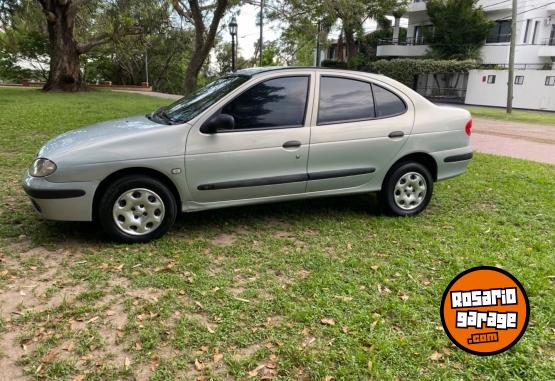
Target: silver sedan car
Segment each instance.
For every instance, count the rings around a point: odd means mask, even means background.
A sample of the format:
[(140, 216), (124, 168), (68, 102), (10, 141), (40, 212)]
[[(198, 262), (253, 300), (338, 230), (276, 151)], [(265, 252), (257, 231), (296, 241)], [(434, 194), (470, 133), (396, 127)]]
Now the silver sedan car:
[(472, 125), (470, 113), (462, 109), (436, 106), (406, 86), (385, 76), (351, 71), (315, 68), (260, 68), (242, 70), (219, 79), (196, 92), (150, 114), (106, 122), (67, 132), (53, 139), (43, 146), (23, 179), (23, 186), (37, 211), (48, 220), (97, 221), (111, 238), (126, 242), (143, 242), (160, 237), (170, 229), (179, 212), (192, 212), (216, 208), (326, 196), (379, 192), (381, 203), (388, 214), (404, 216), (417, 214), (426, 208), (431, 198), (434, 182), (462, 174), (473, 156), (469, 141)]

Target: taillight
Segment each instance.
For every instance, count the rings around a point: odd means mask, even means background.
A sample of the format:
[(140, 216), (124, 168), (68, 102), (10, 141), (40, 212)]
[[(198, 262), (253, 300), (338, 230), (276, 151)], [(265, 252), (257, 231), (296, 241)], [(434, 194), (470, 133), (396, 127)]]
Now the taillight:
[(471, 134), (472, 126), (472, 119), (470, 119), (467, 123), (465, 127), (465, 131), (468, 136), (472, 135)]

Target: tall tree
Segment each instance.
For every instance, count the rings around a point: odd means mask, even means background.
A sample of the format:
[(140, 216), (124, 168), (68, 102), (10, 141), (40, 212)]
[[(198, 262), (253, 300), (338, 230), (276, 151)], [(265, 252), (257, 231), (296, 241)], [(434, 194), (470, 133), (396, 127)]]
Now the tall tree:
[(479, 0), (429, 0), (427, 3), (427, 11), (430, 19), (433, 25), (433, 29), (426, 32), (431, 50), (431, 56), (444, 59), (458, 59), (479, 58), (479, 50), (484, 44), (490, 30), (495, 23), (488, 19), (484, 11), (477, 4)]
[(215, 39), (222, 19), (228, 9), (238, 4), (239, 0), (210, 0), (206, 1), (192, 0), (171, 0), (175, 10), (183, 20), (193, 25), (195, 31), (194, 46), (191, 58), (186, 70), (184, 81), (184, 91), (186, 94), (195, 90), (197, 85), (198, 76), (211, 50), (214, 46)]
[[(46, 18), (48, 34), (50, 62), (50, 69), (47, 82), (44, 86), (44, 90), (49, 91), (53, 90), (62, 91), (78, 91), (85, 87), (81, 73), (80, 56), (98, 46), (112, 41), (116, 41), (124, 36), (142, 33), (143, 29), (133, 21), (129, 14), (120, 14), (123, 5), (129, 8), (131, 4), (124, 1), (80, 0), (36, 0)], [(81, 28), (81, 36), (87, 40), (79, 41), (77, 37), (78, 27), (77, 20), (88, 20), (87, 26)], [(98, 22), (97, 18), (103, 16), (109, 19), (109, 23)], [(102, 26), (103, 30), (95, 30)], [(98, 27), (94, 28), (95, 23)]]

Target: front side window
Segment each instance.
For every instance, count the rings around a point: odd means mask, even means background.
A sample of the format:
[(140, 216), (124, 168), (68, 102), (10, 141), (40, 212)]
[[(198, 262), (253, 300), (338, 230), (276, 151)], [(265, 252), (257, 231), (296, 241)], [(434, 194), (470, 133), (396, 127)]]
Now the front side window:
[(546, 76), (545, 85), (548, 86), (555, 86), (555, 76)]
[(304, 122), (308, 91), (309, 76), (293, 76), (291, 77), (282, 77), (265, 81), (252, 87), (224, 106), (221, 112), (233, 116), (235, 120), (235, 129), (239, 130), (263, 128), (303, 127)]
[(490, 84), (494, 84), (496, 79), (496, 75), (488, 75), (487, 78), (487, 83)]
[(183, 123), (192, 119), (223, 97), (250, 79), (245, 76), (232, 76), (221, 78), (198, 90), (190, 95), (180, 99), (171, 105), (160, 109), (155, 115), (159, 114), (165, 119), (172, 123)]
[(398, 115), (404, 113), (406, 109), (405, 103), (396, 95), (390, 91), (378, 85), (372, 84), (372, 88), (374, 97), (375, 109), (376, 117), (380, 118)]
[(524, 76), (516, 76), (515, 79), (514, 84), (519, 85), (523, 85), (524, 81)]
[(372, 92), (370, 83), (350, 79), (335, 77), (321, 77), (320, 82), (319, 110), (318, 117), (318, 125), (322, 124), (339, 123), (374, 118), (375, 115)]

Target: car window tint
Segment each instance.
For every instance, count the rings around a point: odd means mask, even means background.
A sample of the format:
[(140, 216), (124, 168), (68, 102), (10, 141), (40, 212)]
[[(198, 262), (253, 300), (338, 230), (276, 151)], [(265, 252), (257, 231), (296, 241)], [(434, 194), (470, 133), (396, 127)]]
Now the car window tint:
[(222, 113), (229, 114), (235, 118), (235, 129), (247, 129), (281, 127), (299, 127), (304, 125), (304, 120), (308, 89), (309, 78), (304, 76), (297, 76), (293, 77), (285, 77), (269, 80), (256, 85), (240, 95), (222, 109)]
[(376, 114), (377, 117), (384, 117), (398, 115), (404, 113), (406, 109), (405, 103), (396, 95), (390, 91), (384, 88), (374, 84), (372, 85), (373, 91), (375, 104)]
[(177, 101), (164, 109), (165, 113), (171, 122), (180, 123), (186, 122), (192, 119), (223, 97), (247, 81), (249, 77), (239, 76), (230, 76), (221, 78), (185, 97)]
[(370, 84), (366, 82), (336, 77), (321, 77), (320, 84), (319, 109), (318, 116), (318, 124), (326, 124), (373, 118), (374, 116), (374, 110), (373, 99)]

